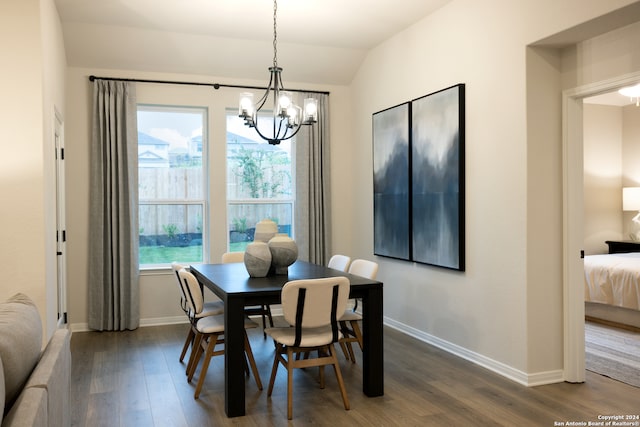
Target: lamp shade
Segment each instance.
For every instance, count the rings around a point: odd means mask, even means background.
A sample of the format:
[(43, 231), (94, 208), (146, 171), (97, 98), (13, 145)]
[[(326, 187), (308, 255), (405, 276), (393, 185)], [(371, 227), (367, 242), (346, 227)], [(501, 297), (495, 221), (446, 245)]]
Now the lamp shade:
[(623, 211), (640, 211), (640, 187), (623, 187)]

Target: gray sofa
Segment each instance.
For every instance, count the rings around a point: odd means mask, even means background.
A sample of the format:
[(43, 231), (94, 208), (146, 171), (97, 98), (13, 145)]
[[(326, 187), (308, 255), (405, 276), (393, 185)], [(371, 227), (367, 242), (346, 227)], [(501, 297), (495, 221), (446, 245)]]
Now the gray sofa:
[(17, 294), (0, 304), (0, 415), (1, 427), (31, 426), (64, 427), (70, 426), (70, 380), (71, 370), (70, 331), (61, 328), (55, 332), (42, 351), (42, 324), (37, 308), (31, 299), (22, 294)]

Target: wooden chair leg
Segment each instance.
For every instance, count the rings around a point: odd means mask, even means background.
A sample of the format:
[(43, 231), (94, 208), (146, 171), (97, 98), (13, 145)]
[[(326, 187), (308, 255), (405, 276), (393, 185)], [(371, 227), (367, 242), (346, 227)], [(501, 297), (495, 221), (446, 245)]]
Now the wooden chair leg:
[(289, 420), (293, 419), (292, 418), (293, 390), (293, 375), (294, 367), (291, 365), (293, 361), (293, 352), (291, 348), (287, 346), (287, 362), (286, 366), (287, 370), (287, 415)]
[(272, 364), (272, 369), (268, 389), (267, 396), (271, 396), (278, 368), (280, 363), (279, 359), (282, 352), (283, 346), (282, 344), (276, 343), (276, 347), (273, 365)]
[(201, 343), (203, 339), (203, 334), (197, 333), (195, 337), (194, 342), (192, 347), (192, 351), (187, 366), (186, 375), (187, 373), (187, 381), (190, 382), (194, 374), (196, 368), (199, 362), (201, 354), (202, 354)]
[(262, 305), (262, 314), (261, 312), (263, 331), (263, 336), (265, 340), (267, 337), (265, 330), (267, 326), (266, 324), (266, 320), (268, 317), (270, 327), (274, 327), (274, 324), (271, 311), (270, 309), (270, 305)]
[(350, 356), (348, 351), (346, 343), (342, 341), (339, 341), (339, 344), (346, 359), (349, 360), (350, 360)]
[[(325, 388), (325, 380), (324, 369), (324, 365), (321, 365), (317, 368), (319, 368), (319, 380), (320, 388), (323, 389)], [(321, 350), (323, 349), (318, 349), (318, 358), (324, 357), (324, 351)]]
[(358, 321), (354, 320), (353, 320), (349, 323), (351, 323), (352, 329), (362, 352), (363, 349), (363, 339), (361, 331), (359, 327), (359, 325)]
[(253, 372), (254, 378), (257, 386), (259, 390), (263, 390), (263, 386), (261, 380), (250, 344), (248, 337), (245, 330), (244, 341), (245, 339), (245, 351), (247, 355), (250, 367)]
[(195, 334), (192, 327), (190, 326), (189, 332), (185, 341), (179, 360), (181, 362), (183, 362), (185, 356), (188, 349), (193, 343), (195, 336)]
[(198, 399), (207, 373), (209, 364), (213, 355), (215, 346), (216, 346), (218, 335), (213, 335), (208, 338), (207, 343), (206, 349), (204, 353), (204, 360), (194, 394), (194, 398)]
[(345, 386), (341, 372), (338, 362), (335, 349), (332, 343), (328, 347), (332, 362), (342, 397), (345, 410), (350, 410), (350, 404), (347, 395)]

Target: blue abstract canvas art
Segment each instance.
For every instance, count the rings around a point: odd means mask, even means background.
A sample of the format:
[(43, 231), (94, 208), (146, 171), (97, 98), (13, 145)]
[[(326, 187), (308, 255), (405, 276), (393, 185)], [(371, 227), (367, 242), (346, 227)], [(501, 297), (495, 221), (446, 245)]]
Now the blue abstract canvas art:
[(428, 264), (464, 271), (464, 85), (460, 84), (411, 101), (411, 187), (412, 261)]
[(405, 103), (374, 114), (373, 119), (373, 160), (374, 182), (374, 255), (410, 260), (410, 212), (409, 205), (410, 201), (409, 144), (409, 104)]

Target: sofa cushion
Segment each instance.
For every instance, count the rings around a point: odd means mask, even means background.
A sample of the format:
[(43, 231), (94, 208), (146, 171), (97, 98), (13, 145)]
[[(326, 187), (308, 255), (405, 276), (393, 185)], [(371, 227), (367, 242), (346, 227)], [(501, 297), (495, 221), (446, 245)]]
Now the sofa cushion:
[(5, 398), (5, 391), (4, 372), (2, 363), (2, 359), (0, 357), (0, 421), (2, 421), (4, 412)]
[(47, 402), (49, 426), (70, 426), (70, 416), (69, 409), (71, 366), (70, 339), (70, 332), (66, 329), (58, 329), (53, 334), (33, 372), (26, 383), (25, 388), (41, 388), (46, 389), (48, 398)]
[(40, 357), (42, 345), (42, 329), (41, 320), (37, 308), (31, 299), (23, 294), (17, 294), (0, 304), (0, 357), (2, 361), (5, 387), (5, 408), (7, 412), (19, 394)]
[(30, 388), (23, 391), (13, 407), (2, 422), (2, 427), (48, 427), (47, 390), (40, 388)]

